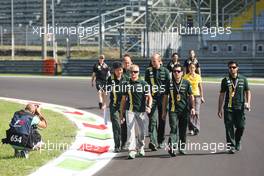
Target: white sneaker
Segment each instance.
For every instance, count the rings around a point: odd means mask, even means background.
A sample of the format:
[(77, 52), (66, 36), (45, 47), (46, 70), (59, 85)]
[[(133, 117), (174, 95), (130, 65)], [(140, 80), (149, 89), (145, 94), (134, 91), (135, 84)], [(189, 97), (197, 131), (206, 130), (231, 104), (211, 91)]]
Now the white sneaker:
[(141, 157), (145, 156), (145, 152), (143, 146), (139, 151), (138, 155)]
[(22, 150), (21, 153), (21, 157), (24, 158), (28, 159), (29, 157), (28, 151)]
[(194, 135), (194, 131), (192, 130), (190, 130), (189, 133), (192, 137)]
[(136, 151), (130, 151), (129, 154), (128, 159), (134, 159), (136, 156)]

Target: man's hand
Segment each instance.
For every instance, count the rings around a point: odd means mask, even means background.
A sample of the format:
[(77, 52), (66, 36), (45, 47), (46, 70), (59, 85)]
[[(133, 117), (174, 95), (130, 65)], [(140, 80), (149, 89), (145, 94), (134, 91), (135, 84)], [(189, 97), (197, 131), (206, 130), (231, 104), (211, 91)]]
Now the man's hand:
[(205, 103), (204, 97), (201, 97), (201, 103)]
[(244, 105), (246, 110), (251, 111), (251, 107), (249, 103), (245, 103)]
[(125, 122), (125, 118), (124, 117), (123, 112), (120, 112), (119, 116), (120, 124), (123, 124)]
[(193, 107), (191, 110), (191, 116), (193, 116), (194, 118), (195, 114), (195, 109)]
[(221, 120), (223, 116), (223, 111), (221, 110), (219, 111), (218, 112), (218, 116)]
[(162, 119), (165, 120), (166, 120), (167, 113), (168, 112), (164, 111), (162, 113)]
[(120, 124), (121, 124), (125, 123), (125, 119), (126, 118), (122, 117), (120, 119)]
[(41, 112), (40, 107), (37, 107), (35, 111), (35, 114), (39, 116), (41, 116)]
[(151, 108), (147, 106), (146, 107), (146, 112), (148, 115), (151, 111)]

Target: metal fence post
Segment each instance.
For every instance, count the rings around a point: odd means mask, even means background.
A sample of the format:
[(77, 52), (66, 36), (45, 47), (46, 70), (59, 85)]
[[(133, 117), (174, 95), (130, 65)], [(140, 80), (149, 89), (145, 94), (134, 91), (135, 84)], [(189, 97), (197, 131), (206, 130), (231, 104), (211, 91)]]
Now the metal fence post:
[(0, 41), (2, 43), (0, 43), (2, 47), (3, 43), (3, 28), (4, 27), (0, 26)]
[(253, 0), (253, 22), (252, 37), (252, 57), (254, 58), (256, 55), (256, 37), (255, 39), (256, 25), (257, 25), (256, 22), (256, 0)]
[(119, 37), (120, 49), (120, 60), (122, 58), (123, 54), (123, 48), (122, 35), (123, 31), (122, 28), (118, 28), (119, 33)]
[(42, 24), (44, 29), (42, 30), (44, 30), (42, 36), (42, 58), (43, 60), (47, 58), (47, 34), (46, 36), (47, 32), (47, 10), (46, 6), (47, 2), (46, 4), (47, 1), (46, 0), (42, 0)]
[(103, 46), (102, 48), (103, 43), (102, 28), (102, 6), (101, 8), (102, 4), (102, 0), (99, 0), (98, 7), (99, 5), (98, 9), (99, 13), (99, 54), (101, 55), (103, 52)]

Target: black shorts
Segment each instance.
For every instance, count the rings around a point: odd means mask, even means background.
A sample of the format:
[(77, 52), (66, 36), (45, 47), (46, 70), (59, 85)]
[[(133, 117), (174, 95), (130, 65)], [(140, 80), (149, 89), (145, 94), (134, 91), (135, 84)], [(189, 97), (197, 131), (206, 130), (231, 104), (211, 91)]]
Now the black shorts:
[(106, 82), (100, 81), (96, 81), (96, 88), (98, 92), (100, 90), (105, 92), (106, 90)]

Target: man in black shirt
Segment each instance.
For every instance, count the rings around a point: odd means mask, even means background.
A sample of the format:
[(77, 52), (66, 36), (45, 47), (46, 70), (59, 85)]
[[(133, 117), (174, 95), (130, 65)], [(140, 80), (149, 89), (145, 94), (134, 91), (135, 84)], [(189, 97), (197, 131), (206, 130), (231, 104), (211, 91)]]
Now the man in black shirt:
[(101, 109), (105, 109), (106, 107), (106, 94), (105, 90), (107, 79), (110, 75), (110, 70), (107, 64), (105, 62), (104, 64), (105, 57), (104, 55), (100, 55), (99, 58), (98, 63), (95, 64), (93, 68), (92, 81), (92, 88), (94, 85), (94, 80), (96, 83), (96, 87), (98, 92), (99, 102), (99, 108)]
[(172, 68), (173, 69), (175, 65), (180, 64), (180, 60), (179, 62), (180, 57), (178, 53), (173, 53), (171, 57), (171, 61), (167, 64), (167, 69), (171, 72), (172, 72)]
[(199, 64), (197, 56), (194, 50), (192, 49), (190, 50), (189, 51), (189, 57), (186, 61), (185, 59), (184, 66), (184, 74), (188, 74), (189, 72), (189, 66), (191, 63), (195, 65), (196, 67), (196, 73), (200, 75), (201, 75), (201, 73), (200, 64)]

